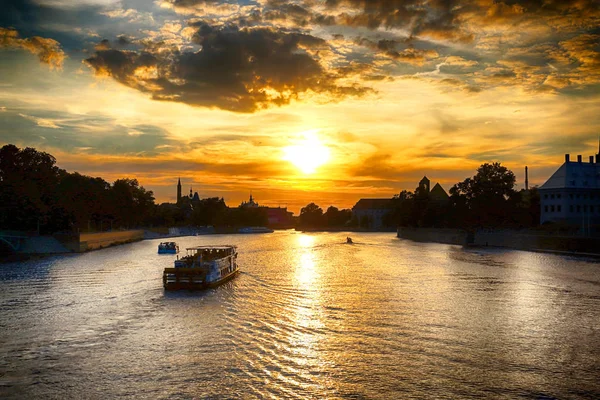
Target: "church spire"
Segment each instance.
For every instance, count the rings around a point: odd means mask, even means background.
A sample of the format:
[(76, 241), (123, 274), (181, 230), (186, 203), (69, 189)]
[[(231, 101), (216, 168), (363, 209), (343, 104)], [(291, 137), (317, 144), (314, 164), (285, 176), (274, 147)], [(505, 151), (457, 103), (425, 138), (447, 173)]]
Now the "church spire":
[(178, 178), (177, 193), (177, 204), (179, 204), (181, 200), (182, 190), (182, 188), (180, 178)]

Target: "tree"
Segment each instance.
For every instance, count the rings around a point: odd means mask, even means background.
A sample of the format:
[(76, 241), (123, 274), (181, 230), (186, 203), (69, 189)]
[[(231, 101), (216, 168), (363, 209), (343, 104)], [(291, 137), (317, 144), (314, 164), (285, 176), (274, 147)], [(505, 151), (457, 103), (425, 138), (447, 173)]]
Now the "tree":
[(352, 216), (352, 211), (347, 209), (340, 210), (334, 206), (330, 206), (327, 210), (323, 215), (324, 223), (329, 227), (342, 227), (346, 225), (351, 220)]
[(455, 210), (465, 215), (454, 215), (471, 225), (480, 226), (496, 226), (505, 224), (510, 213), (509, 200), (515, 195), (514, 188), (516, 179), (514, 173), (499, 163), (485, 163), (478, 168), (476, 175), (456, 184), (450, 189), (451, 201), (455, 206)]
[(129, 228), (141, 225), (150, 216), (154, 206), (154, 197), (152, 191), (148, 191), (138, 183), (137, 179), (132, 179), (126, 178), (115, 181), (112, 187), (111, 194), (114, 206), (112, 212), (119, 224), (123, 227)]
[(417, 226), (418, 218), (414, 212), (415, 206), (415, 193), (403, 189), (403, 191), (393, 196), (392, 201), (392, 210), (384, 216), (384, 224), (388, 226)]
[(40, 152), (32, 148), (21, 149), (9, 143), (0, 149), (0, 227), (21, 230), (31, 230), (39, 228), (43, 231), (49, 223), (52, 215), (51, 209), (56, 205), (56, 188), (61, 176), (62, 171), (55, 165), (56, 159), (48, 153)]
[(312, 228), (316, 228), (322, 226), (323, 222), (323, 210), (319, 206), (314, 203), (309, 203), (306, 207), (302, 208), (299, 216), (300, 222), (300, 226), (305, 227)]

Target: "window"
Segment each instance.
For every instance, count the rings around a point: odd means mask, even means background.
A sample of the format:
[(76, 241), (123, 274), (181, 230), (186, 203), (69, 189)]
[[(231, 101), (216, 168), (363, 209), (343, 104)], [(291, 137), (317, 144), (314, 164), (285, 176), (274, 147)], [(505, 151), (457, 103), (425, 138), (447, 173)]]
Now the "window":
[(546, 193), (544, 196), (544, 199), (548, 199), (548, 195)]
[(547, 212), (548, 212), (548, 208), (547, 204), (544, 208), (544, 211)]
[(551, 194), (550, 198), (553, 199), (555, 198), (555, 195), (553, 194)]
[(584, 212), (587, 212), (587, 205), (584, 205), (583, 208)]
[(561, 199), (561, 194), (557, 194), (557, 198), (560, 199)]
[(574, 209), (573, 205), (570, 205), (569, 210), (571, 213), (575, 210)]
[(561, 212), (561, 205), (558, 205), (557, 207), (557, 211), (560, 212)]
[(551, 205), (551, 212), (554, 212), (555, 210), (555, 206), (553, 205)]
[(579, 205), (577, 205), (577, 212), (580, 213), (581, 211), (581, 206)]
[(576, 197), (578, 199), (580, 199), (580, 194), (577, 194)]
[(570, 199), (573, 199), (573, 194), (569, 194)]

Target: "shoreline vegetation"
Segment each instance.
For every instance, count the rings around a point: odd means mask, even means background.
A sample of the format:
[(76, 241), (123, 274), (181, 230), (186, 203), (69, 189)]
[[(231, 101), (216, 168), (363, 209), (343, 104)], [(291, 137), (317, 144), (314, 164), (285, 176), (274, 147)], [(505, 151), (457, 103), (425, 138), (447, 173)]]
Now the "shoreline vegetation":
[[(493, 239), (508, 229), (512, 232), (509, 236), (566, 237), (567, 246), (560, 244), (528, 245), (527, 249), (547, 248), (553, 251), (576, 251), (597, 252), (587, 244), (590, 238), (576, 237), (578, 227), (551, 225), (540, 226), (540, 196), (536, 187), (515, 191), (515, 174), (498, 163), (480, 165), (474, 176), (452, 186), (447, 196), (433, 196), (426, 176), (413, 192), (405, 190), (394, 196), (384, 210), (376, 210), (382, 224), (374, 224), (371, 216), (364, 215), (359, 219), (353, 211), (330, 206), (325, 211), (313, 202), (302, 208), (298, 217), (290, 216), (276, 223), (269, 223), (268, 207), (260, 207), (256, 204), (243, 203), (237, 207), (228, 207), (223, 198), (183, 197), (176, 203), (156, 204), (153, 192), (144, 188), (136, 179), (122, 178), (110, 183), (102, 179), (68, 172), (56, 166), (56, 160), (52, 155), (29, 148), (22, 149), (10, 144), (0, 147), (0, 258), (14, 253), (51, 254), (86, 251), (151, 238), (177, 237), (169, 229), (179, 229), (184, 237), (193, 234), (235, 234), (241, 227), (261, 226), (277, 229), (292, 229), (305, 232), (397, 232), (398, 237), (418, 237), (429, 229), (456, 229), (468, 232), (479, 232), (484, 229), (494, 231), (485, 244), (518, 248), (523, 244)], [(87, 243), (86, 236), (128, 236), (125, 232), (137, 232), (135, 237), (101, 240), (101, 244)], [(398, 232), (411, 230), (422, 233), (403, 236)], [(433, 235), (427, 241), (441, 241)], [(557, 239), (546, 239), (549, 244)]]

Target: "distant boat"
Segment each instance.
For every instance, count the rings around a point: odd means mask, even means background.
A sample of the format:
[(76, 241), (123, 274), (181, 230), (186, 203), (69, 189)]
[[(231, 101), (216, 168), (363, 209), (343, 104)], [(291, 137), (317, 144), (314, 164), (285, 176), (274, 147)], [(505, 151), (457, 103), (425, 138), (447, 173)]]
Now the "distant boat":
[(346, 239), (346, 243), (349, 244), (353, 244), (353, 241), (351, 237), (347, 237)]
[(178, 245), (174, 242), (163, 242), (158, 245), (158, 254), (176, 254), (180, 251)]
[(186, 249), (187, 255), (175, 261), (173, 268), (165, 268), (163, 274), (163, 285), (165, 290), (176, 290), (183, 289), (194, 290), (205, 289), (215, 287), (231, 279), (237, 275), (239, 271), (237, 263), (237, 246), (226, 245), (224, 246), (199, 246)]
[(253, 233), (271, 233), (275, 231), (266, 227), (246, 227), (244, 228), (240, 228), (237, 233), (246, 233), (244, 234)]

